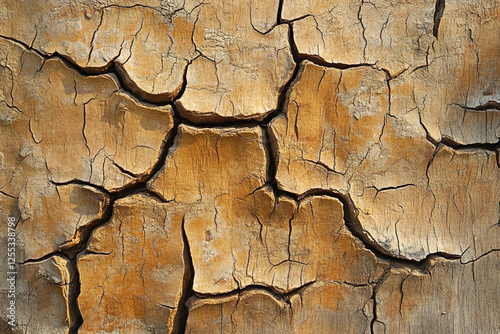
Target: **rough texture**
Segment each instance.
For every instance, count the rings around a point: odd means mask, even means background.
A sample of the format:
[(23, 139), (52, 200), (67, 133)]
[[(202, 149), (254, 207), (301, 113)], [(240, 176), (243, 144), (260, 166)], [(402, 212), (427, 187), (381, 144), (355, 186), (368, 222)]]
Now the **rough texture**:
[(414, 68), (425, 64), (427, 52), (435, 40), (432, 35), (434, 10), (436, 5), (435, 1), (425, 0), (414, 1), (410, 3), (406, 1), (388, 1), (378, 0), (369, 2), (344, 0), (332, 1), (310, 0), (306, 1), (285, 1), (282, 14), (283, 19), (293, 21), (295, 41), (299, 53), (329, 63), (339, 63), (352, 65), (359, 64), (372, 64), (377, 67), (387, 69), (392, 76), (410, 68)]
[[(500, 326), (498, 316), (494, 310), (498, 308), (500, 299), (498, 288), (488, 283), (496, 279), (500, 262), (498, 253), (491, 253), (473, 262), (463, 264), (458, 261), (451, 261), (435, 260), (431, 261), (429, 272), (424, 274), (412, 271), (398, 270), (391, 272), (379, 288), (376, 298), (378, 321), (375, 332), (382, 333), (424, 331), (430, 330), (440, 332), (469, 333), (474, 332), (481, 333), (497, 331)], [(482, 310), (480, 316), (474, 310)], [(420, 308), (419, 312), (414, 311), (416, 307)]]
[[(8, 275), (7, 279), (16, 276), (16, 310), (17, 328), (19, 333), (67, 333), (69, 328), (73, 326), (77, 318), (76, 310), (69, 304), (69, 300), (74, 297), (75, 273), (68, 260), (58, 256), (53, 256), (46, 260), (21, 265), (16, 268), (17, 275)], [(7, 309), (7, 303), (1, 311), (0, 331), (9, 332), (11, 326), (7, 323), (10, 319), (6, 316), (11, 313)], [(3, 300), (13, 300), (8, 297), (11, 281), (3, 279), (0, 286), (0, 295)], [(6, 252), (2, 251), (2, 258), (6, 257)], [(6, 264), (2, 262), (4, 268), (8, 268)]]
[(271, 122), (273, 142), (279, 155), (276, 178), (280, 188), (298, 194), (306, 193), (310, 189), (322, 188), (340, 191), (345, 194), (348, 190), (348, 183), (356, 169), (379, 139), (384, 123), (385, 116), (389, 111), (389, 93), (384, 72), (367, 67), (362, 67), (344, 70), (323, 68), (306, 61), (302, 66), (286, 100), (285, 112)]
[(370, 308), (372, 304), (371, 298), (372, 292), (369, 286), (357, 287), (335, 283), (318, 283), (312, 285), (300, 292), (284, 298), (266, 290), (252, 289), (225, 297), (209, 299), (192, 299), (188, 300), (189, 316), (185, 333), (316, 333), (326, 332), (333, 328), (341, 332), (364, 333), (369, 332), (372, 316)]
[(495, 333), (500, 330), (498, 285), (500, 236), (500, 0), (426, 0), (410, 1), (243, 0), (203, 2), (199, 0), (108, 0), (48, 1), (6, 0), (0, 2), (0, 260), (0, 331), (11, 333), (409, 333)]
[(79, 256), (78, 267), (80, 273), (81, 291), (78, 302), (84, 320), (81, 330), (86, 333), (93, 333), (129, 330), (135, 333), (149, 333), (153, 330), (172, 333), (185, 284), (186, 266), (183, 256), (183, 246), (182, 231), (183, 217), (178, 213), (172, 213), (169, 206), (163, 206), (155, 200), (145, 196), (137, 195), (116, 201), (113, 213), (108, 223), (96, 229), (89, 241), (86, 251)]
[(61, 54), (88, 72), (101, 71), (113, 66), (128, 89), (151, 102), (170, 102), (179, 96), (185, 84), (185, 91), (177, 103), (188, 119), (214, 121), (224, 119), (261, 119), (277, 108), (278, 95), (292, 75), (294, 64), (288, 39), (288, 27), (284, 25), (276, 26), (277, 1), (234, 1), (227, 3), (217, 2), (210, 4), (195, 0), (181, 1), (150, 1), (139, 5), (128, 1), (83, 1), (79, 4), (53, 0), (33, 5), (30, 1), (7, 1), (1, 4), (0, 11), (4, 17), (0, 26), (0, 35), (11, 37), (46, 54)]

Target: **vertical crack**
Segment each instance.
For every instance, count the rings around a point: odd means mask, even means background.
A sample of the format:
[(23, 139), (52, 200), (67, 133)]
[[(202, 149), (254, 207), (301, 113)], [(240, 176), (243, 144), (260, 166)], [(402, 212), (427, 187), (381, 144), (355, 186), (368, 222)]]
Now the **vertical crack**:
[(362, 20), (361, 9), (362, 11), (363, 2), (363, 0), (359, 7), (359, 9), (357, 15), (359, 21), (362, 28), (362, 35), (364, 43), (363, 52), (363, 62), (366, 58), (366, 53), (367, 41), (365, 33), (366, 33), (366, 28)]
[(277, 24), (281, 24), (283, 22), (282, 17), (282, 12), (284, 1), (285, 0), (279, 0), (277, 14)]
[(185, 333), (187, 323), (188, 315), (188, 310), (186, 304), (187, 300), (194, 294), (193, 290), (194, 272), (194, 268), (189, 244), (185, 229), (185, 217), (183, 217), (181, 226), (182, 230), (182, 238), (184, 247), (183, 252), (184, 263), (183, 290), (179, 302), (177, 312), (175, 316), (173, 326), (172, 333)]
[(71, 316), (75, 318), (75, 322), (71, 326), (69, 329), (68, 334), (77, 334), (79, 329), (83, 323), (83, 318), (81, 312), (79, 308), (77, 299), (80, 294), (81, 290), (80, 275), (77, 267), (77, 263), (76, 259), (70, 259), (69, 266), (70, 273), (72, 273), (71, 281), (69, 286), (68, 299), (68, 309)]
[(88, 241), (93, 231), (98, 227), (108, 222), (111, 217), (113, 211), (114, 201), (112, 198), (107, 204), (100, 219), (98, 219), (80, 230), (81, 235), (79, 243), (63, 251), (66, 256), (70, 259), (71, 268), (70, 269), (73, 273), (73, 283), (70, 284), (68, 296), (68, 305), (69, 311), (75, 315), (76, 319), (74, 323), (70, 328), (68, 332), (70, 334), (77, 334), (84, 320), (78, 305), (78, 299), (81, 289), (80, 275), (77, 264), (77, 256), (87, 247)]
[(437, 0), (436, 3), (434, 15), (433, 35), (437, 40), (438, 37), (438, 31), (441, 19), (444, 12), (445, 6), (445, 0)]
[(373, 302), (373, 307), (372, 311), (373, 313), (373, 317), (370, 324), (370, 330), (371, 334), (375, 334), (374, 327), (376, 322), (378, 322), (382, 323), (385, 327), (384, 323), (378, 320), (377, 309), (377, 300), (376, 295), (382, 283), (386, 280), (389, 275), (390, 271), (390, 269), (386, 269), (379, 280), (378, 280), (373, 288), (372, 298)]
[[(102, 212), (101, 217), (82, 227), (77, 231), (80, 240), (77, 244), (57, 252), (69, 258), (73, 275), (73, 283), (68, 294), (68, 305), (69, 309), (75, 316), (75, 321), (67, 333), (72, 334), (77, 334), (84, 321), (78, 305), (78, 300), (81, 290), (80, 276), (77, 264), (78, 257), (87, 247), (90, 237), (95, 229), (107, 223), (111, 218), (115, 201), (119, 199), (135, 193), (147, 191), (146, 186), (146, 182), (159, 171), (164, 164), (169, 150), (173, 146), (179, 123), (174, 116), (174, 125), (169, 136), (166, 139), (160, 150), (159, 158), (145, 176), (139, 182), (133, 183), (127, 187), (118, 191), (109, 193), (106, 189), (84, 182), (78, 181), (69, 181), (68, 183), (73, 183), (91, 186), (103, 191), (109, 198), (105, 200)], [(188, 292), (182, 292), (179, 314), (174, 320), (174, 325), (177, 324), (180, 329), (184, 328), (183, 321), (187, 311), (184, 304), (187, 299), (190, 295), (189, 293), (192, 289), (192, 262), (190, 258), (189, 246), (185, 237), (184, 226), (183, 222), (184, 255), (186, 266), (186, 272), (183, 279)]]
[(103, 22), (104, 13), (104, 9), (102, 9), (101, 12), (100, 21), (98, 25), (93, 34), (90, 45), (90, 50), (89, 52), (87, 61), (86, 65), (87, 67), (90, 62), (91, 56), (94, 48), (94, 44), (96, 35), (100, 28)]

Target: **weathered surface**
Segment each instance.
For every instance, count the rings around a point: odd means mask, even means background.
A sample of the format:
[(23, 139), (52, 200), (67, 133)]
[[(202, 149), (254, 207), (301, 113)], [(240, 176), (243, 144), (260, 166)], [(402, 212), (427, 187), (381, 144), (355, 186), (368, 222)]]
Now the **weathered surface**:
[[(421, 122), (419, 110), (398, 109), (401, 104), (389, 105), (388, 89), (384, 72), (365, 67), (342, 70), (325, 68), (307, 62), (302, 67), (287, 99), (285, 113), (271, 122), (271, 134), (274, 147), (278, 154), (276, 180), (281, 189), (298, 194), (305, 194), (312, 189), (322, 189), (350, 195), (355, 206), (359, 211), (359, 221), (369, 237), (382, 247), (383, 251), (399, 257), (420, 260), (433, 253), (446, 253), (473, 259), (496, 247), (499, 233), (497, 205), (500, 201), (500, 173), (493, 152), (475, 149), (458, 151), (444, 146), (435, 147), (426, 138), (425, 128)], [(480, 237), (481, 243), (474, 244)]]
[(107, 196), (91, 187), (76, 185), (54, 186), (48, 183), (41, 193), (35, 186), (30, 185), (23, 189), (19, 195), (21, 219), (16, 228), (19, 242), (25, 247), (18, 260), (35, 259), (62, 249), (68, 249), (82, 241), (82, 231), (89, 225), (94, 224), (98, 220), (103, 218), (105, 206), (109, 204)]
[[(288, 27), (281, 24), (264, 35), (253, 27), (249, 14), (255, 6), (260, 7), (265, 1), (254, 2), (242, 1), (219, 2), (203, 5), (198, 16), (193, 34), (193, 41), (202, 56), (194, 60), (187, 72), (187, 89), (178, 102), (182, 114), (191, 120), (212, 122), (227, 119), (262, 119), (273, 110), (277, 109), (278, 97), (285, 84), (291, 77), (295, 65), (291, 53), (291, 48), (288, 42)], [(265, 22), (273, 20), (276, 16), (268, 14)], [(263, 20), (262, 16), (258, 15), (256, 19)]]
[[(74, 270), (66, 259), (56, 255), (46, 260), (16, 266), (17, 275), (10, 274), (1, 281), (0, 288), (1, 301), (6, 301), (0, 312), (0, 331), (9, 332), (11, 327), (7, 322), (13, 319), (7, 317), (12, 314), (8, 309), (10, 301), (15, 300), (15, 323), (17, 324), (15, 333), (66, 333), (75, 323), (77, 317), (76, 310), (69, 305), (68, 301), (73, 298), (75, 281)], [(16, 287), (11, 289), (16, 292), (14, 298), (8, 297), (13, 281)], [(2, 248), (2, 259), (5, 259), (6, 253)], [(2, 261), (2, 267), (7, 269), (7, 264)], [(14, 276), (15, 280), (6, 280)]]
[[(8, 119), (2, 123), (19, 143), (20, 156), (26, 156), (32, 151), (39, 152), (40, 163), (51, 181), (62, 183), (74, 180), (81, 180), (113, 190), (119, 189), (147, 174), (159, 157), (160, 151), (168, 137), (173, 124), (171, 107), (154, 108), (140, 103), (119, 89), (116, 79), (109, 75), (85, 77), (67, 67), (58, 59), (45, 60), (32, 52), (24, 52), (21, 47), (2, 39), (2, 58), (5, 63), (3, 73), (7, 82), (12, 82), (3, 91), (4, 100), (3, 109)], [(7, 164), (10, 168), (17, 153), (9, 155)], [(18, 145), (8, 145), (10, 150)], [(16, 194), (18, 190), (14, 188), (11, 193)], [(28, 137), (26, 130), (32, 133)], [(17, 181), (23, 185), (25, 181)]]
[[(53, 0), (32, 6), (29, 1), (6, 1), (0, 9), (4, 17), (0, 26), (0, 34), (16, 39), (46, 54), (60, 53), (88, 72), (102, 71), (114, 65), (128, 89), (152, 102), (169, 102), (183, 93), (178, 103), (185, 116), (193, 120), (216, 121), (223, 119), (262, 119), (277, 107), (279, 94), (291, 76), (295, 65), (288, 40), (288, 27), (284, 25), (276, 26), (277, 1), (234, 1), (227, 3), (218, 2), (210, 4), (195, 0), (182, 2), (172, 1), (153, 1), (139, 5), (121, 1), (106, 3), (83, 2), (80, 6)], [(22, 15), (22, 20), (13, 19)]]
[(264, 290), (253, 289), (225, 297), (202, 299), (190, 299), (187, 303), (189, 310), (186, 333), (212, 333), (216, 332), (229, 333), (317, 333), (328, 332), (333, 329), (340, 332), (368, 333), (370, 329), (370, 322), (373, 317), (372, 310), (372, 288), (368, 286), (357, 287), (335, 283), (322, 283), (313, 284), (298, 292), (284, 298)]
[(287, 304), (280, 298), (275, 296), (264, 290), (252, 290), (242, 293), (220, 298), (216, 298), (204, 300), (190, 299), (187, 304), (189, 309), (189, 316), (186, 328), (186, 333), (213, 333), (217, 332), (228, 333), (253, 333), (257, 331), (261, 333), (281, 333), (290, 332), (290, 323), (291, 313)]
[(500, 42), (496, 37), (499, 27), (500, 10), (497, 1), (470, 2), (466, 1), (446, 1), (446, 11), (451, 15), (444, 15), (441, 21), (438, 39), (431, 50), (425, 67), (415, 71), (408, 71), (391, 83), (397, 105), (402, 110), (418, 109), (422, 117), (422, 122), (431, 137), (436, 141), (446, 140), (453, 143), (463, 144), (498, 143), (500, 136), (499, 132), (500, 122), (498, 108), (500, 104), (500, 90), (498, 54)]
[(179, 325), (176, 319), (182, 294), (189, 278), (186, 273), (186, 264), (183, 254), (185, 245), (182, 236), (183, 216), (179, 213), (173, 213), (170, 208), (147, 196), (136, 195), (116, 202), (110, 222), (95, 230), (90, 239), (86, 251), (78, 257), (78, 268), (80, 273), (81, 291), (78, 302), (84, 320), (81, 330), (86, 333), (93, 333), (121, 331), (131, 331), (135, 333), (149, 333), (153, 330), (171, 333), (176, 331)]
[(330, 63), (355, 64), (375, 64), (377, 67), (387, 69), (392, 76), (404, 70), (417, 67), (425, 64), (427, 52), (435, 39), (432, 35), (435, 1), (421, 0), (409, 3), (405, 1), (393, 1), (389, 2), (381, 0), (367, 2), (343, 0), (331, 1), (310, 0), (306, 1), (289, 1), (285, 0), (282, 15), (283, 19), (293, 21), (295, 41), (299, 53), (308, 56)]
[[(498, 224), (498, 207), (500, 200), (500, 174), (494, 154), (480, 150), (457, 151), (444, 147), (438, 147), (436, 155), (429, 158), (428, 169), (425, 168), (426, 161), (419, 161), (420, 169), (414, 168), (416, 176), (412, 177), (406, 174), (406, 180), (401, 184), (391, 184), (386, 181), (389, 177), (383, 178), (368, 187), (366, 182), (363, 188), (353, 187), (353, 201), (360, 211), (359, 220), (368, 233), (389, 252), (397, 256), (421, 260), (429, 254), (441, 252), (461, 256), (467, 261), (474, 259), (489, 251), (498, 247), (500, 228)], [(387, 171), (387, 163), (382, 167)], [(376, 156), (377, 165), (380, 158)]]
[(496, 332), (500, 326), (500, 322), (495, 311), (499, 308), (500, 292), (496, 284), (492, 285), (489, 283), (497, 280), (497, 275), (500, 268), (500, 254), (496, 252), (485, 256), (474, 262), (463, 264), (457, 261), (432, 260), (430, 272), (425, 274), (403, 270), (398, 270), (390, 273), (388, 277), (379, 288), (376, 299), (377, 323), (374, 327), (376, 333), (409, 332), (417, 331), (421, 332), (430, 331), (442, 333), (450, 332), (459, 333), (476, 333)]
[[(0, 229), (0, 257), (4, 273), (0, 282), (0, 331), (16, 333), (325, 333), (498, 332), (498, 295), (500, 214), (500, 1), (432, 0), (404, 1), (244, 0), (205, 2), (197, 0), (108, 0), (48, 1), (6, 0), (0, 2)], [(8, 324), (9, 283), (7, 271), (16, 270), (16, 321)]]
[(0, 141), (2, 149), (1, 174), (1, 192), (18, 200), (21, 221), (16, 229), (21, 246), (19, 260), (38, 258), (62, 248), (68, 248), (80, 242), (81, 228), (101, 218), (108, 201), (106, 194), (93, 188), (75, 184), (63, 185), (74, 180), (81, 181), (115, 190), (140, 180), (148, 174), (156, 162), (173, 126), (172, 111), (169, 106), (153, 109), (147, 105), (143, 105), (119, 90), (116, 81), (111, 76), (85, 77), (68, 68), (59, 60), (45, 60), (32, 52), (27, 52), (12, 42), (1, 40), (2, 76), (4, 84), (1, 88), (2, 134)]
[(306, 62), (301, 68), (288, 97), (284, 114), (274, 119), (271, 124), (271, 133), (278, 155), (276, 179), (280, 188), (298, 194), (305, 194), (308, 190), (317, 188), (334, 190), (346, 193), (348, 189), (348, 182), (355, 170), (378, 141), (382, 131), (385, 117), (389, 110), (389, 93), (384, 72), (368, 67), (362, 67), (344, 70), (329, 69)]
[[(217, 293), (230, 291), (238, 287), (232, 275), (233, 263), (238, 262), (240, 268), (246, 264), (248, 241), (259, 233), (259, 226), (254, 217), (251, 221), (241, 210), (246, 198), (266, 183), (266, 151), (263, 145), (264, 135), (260, 127), (202, 129), (181, 125), (174, 145), (175, 149), (167, 158), (165, 166), (148, 185), (150, 189), (158, 193), (167, 201), (191, 205), (192, 209), (186, 212), (186, 233), (190, 245), (194, 268), (194, 290), (203, 293)], [(233, 244), (236, 239), (242, 242)]]

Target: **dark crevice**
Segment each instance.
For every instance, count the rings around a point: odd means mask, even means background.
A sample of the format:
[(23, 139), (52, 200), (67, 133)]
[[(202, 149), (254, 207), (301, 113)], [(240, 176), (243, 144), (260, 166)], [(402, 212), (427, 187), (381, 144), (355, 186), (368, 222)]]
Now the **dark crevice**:
[(361, 10), (364, 2), (362, 1), (359, 7), (357, 15), (358, 20), (362, 28), (362, 35), (364, 43), (363, 50), (363, 59), (366, 59), (366, 50), (368, 42), (367, 43), (366, 34), (366, 28), (362, 20)]
[[(446, 146), (456, 151), (467, 150), (472, 150), (476, 149), (489, 151), (493, 152), (497, 155), (499, 154), (500, 146), (500, 141), (495, 143), (482, 143), (462, 144), (443, 134), (440, 141), (438, 141), (430, 135), (429, 131), (423, 122), (421, 118), (421, 114), (419, 112), (419, 122), (426, 134), (426, 139), (433, 145), (437, 148), (439, 146)], [(482, 110), (491, 109), (491, 106), (485, 107), (483, 106), (485, 105), (474, 108), (467, 108), (460, 106), (458, 106), (468, 110)]]
[(121, 166), (116, 163), (117, 162), (112, 161), (112, 164), (116, 167), (117, 167), (120, 172), (131, 177), (132, 178), (136, 178), (140, 176), (138, 175), (137, 175), (127, 170)]
[(185, 88), (184, 80), (189, 62), (184, 69), (183, 80), (177, 88), (172, 92), (161, 93), (157, 94), (153, 94), (145, 91), (138, 86), (135, 81), (131, 79), (128, 73), (120, 62), (114, 61), (109, 68), (109, 72), (114, 73), (117, 77), (121, 85), (126, 91), (130, 92), (141, 101), (149, 103), (158, 105), (162, 105), (170, 103), (182, 95), (179, 93)]
[(121, 64), (114, 59), (104, 66), (100, 67), (82, 67), (77, 64), (69, 57), (56, 52), (49, 54), (45, 54), (21, 41), (6, 36), (0, 35), (0, 38), (6, 39), (19, 45), (25, 49), (33, 52), (42, 58), (43, 58), (44, 62), (51, 59), (56, 59), (62, 62), (67, 67), (78, 72), (81, 76), (86, 77), (100, 76), (106, 74), (111, 75), (116, 78), (121, 88), (139, 101), (148, 103), (154, 105), (162, 106), (170, 103), (179, 98), (185, 89), (187, 68), (190, 63), (189, 61), (184, 70), (183, 80), (178, 88), (173, 92), (158, 94), (151, 94), (139, 88), (135, 82), (131, 80), (128, 74), (123, 68)]
[[(460, 261), (461, 264), (465, 265), (471, 263), (473, 263), (488, 255), (492, 253), (499, 252), (500, 252), (500, 249), (494, 248), (472, 260), (471, 260), (464, 262)], [(464, 252), (465, 254), (465, 251)]]
[(204, 129), (208, 128), (212, 129), (217, 128), (227, 128), (231, 127), (235, 128), (250, 127), (259, 126), (262, 122), (251, 119), (244, 120), (240, 119), (236, 119), (231, 117), (225, 117), (220, 119), (220, 121), (208, 122), (203, 121), (198, 123), (196, 120), (192, 120), (188, 119), (184, 113), (179, 109), (181, 109), (177, 103), (175, 103), (174, 108), (176, 116), (181, 120), (182, 124), (198, 128)]
[(464, 150), (469, 150), (478, 149), (490, 151), (495, 152), (499, 149), (500, 149), (500, 142), (494, 143), (483, 143), (465, 144), (461, 144), (448, 137), (444, 136), (443, 136), (440, 142), (440, 143), (453, 149), (457, 151)]
[(101, 186), (93, 184), (92, 183), (76, 179), (71, 180), (63, 182), (57, 182), (50, 180), (50, 182), (56, 186), (76, 185), (92, 187), (100, 191), (110, 197), (111, 197), (111, 193), (105, 188)]
[(366, 187), (368, 188), (375, 189), (376, 191), (375, 198), (377, 197), (380, 192), (392, 190), (396, 190), (407, 187), (412, 186), (416, 186), (415, 184), (411, 183), (407, 184), (405, 184), (396, 186), (386, 187), (378, 189), (378, 188), (374, 186)]
[(429, 131), (426, 126), (423, 122), (422, 120), (422, 116), (420, 111), (420, 109), (418, 113), (419, 117), (419, 122), (426, 134), (426, 140), (430, 142), (433, 146), (437, 147), (438, 145), (440, 143), (431, 136)]
[(438, 31), (441, 19), (444, 12), (445, 6), (445, 0), (437, 0), (436, 3), (434, 15), (433, 35), (437, 40), (438, 37)]
[(180, 298), (176, 315), (174, 320), (173, 327), (173, 333), (185, 333), (187, 322), (188, 315), (187, 300), (194, 295), (193, 289), (194, 273), (194, 268), (190, 248), (185, 229), (185, 220), (183, 217), (182, 224), (182, 238), (184, 247), (183, 250), (184, 265), (183, 288), (182, 294)]
[(377, 305), (377, 294), (378, 290), (387, 278), (388, 277), (390, 272), (390, 268), (387, 268), (382, 275), (373, 288), (372, 295), (373, 305), (372, 314), (373, 312), (373, 317), (370, 323), (370, 332), (373, 334), (375, 333), (374, 328), (376, 322), (378, 322)]
[(80, 310), (78, 306), (78, 301), (77, 299), (81, 291), (80, 275), (77, 267), (77, 263), (76, 259), (72, 259), (69, 263), (70, 267), (69, 269), (72, 274), (71, 281), (69, 288), (68, 295), (68, 309), (71, 316), (76, 321), (72, 324), (69, 329), (68, 334), (77, 334), (79, 329), (83, 323), (83, 318)]
[(466, 106), (454, 103), (453, 105), (455, 105), (461, 108), (466, 110), (481, 111), (489, 110), (491, 109), (500, 110), (500, 103), (497, 101), (495, 101), (491, 100), (481, 105), (474, 107)]
[[(205, 294), (194, 292), (193, 298), (200, 299), (209, 299), (213, 298), (222, 299), (233, 296), (237, 295), (241, 295), (243, 293), (251, 291), (265, 291), (277, 299), (285, 302), (290, 300), (294, 296), (301, 293), (306, 289), (315, 283), (315, 280), (310, 282), (306, 283), (299, 287), (284, 293), (275, 289), (271, 286), (261, 285), (248, 285), (243, 288), (239, 288), (228, 292), (223, 293), (211, 294)], [(338, 284), (344, 284), (343, 282)]]
[(450, 260), (455, 260), (460, 258), (460, 255), (453, 254), (449, 254), (442, 252), (438, 252), (428, 255), (423, 259), (419, 261), (398, 257), (386, 250), (375, 241), (363, 228), (357, 217), (358, 213), (350, 196), (335, 191), (320, 189), (313, 189), (296, 197), (299, 201), (312, 196), (329, 196), (337, 199), (343, 204), (344, 210), (344, 221), (347, 228), (351, 233), (354, 236), (361, 241), (365, 248), (369, 250), (381, 261), (389, 263), (392, 267), (399, 268), (410, 268), (424, 273), (428, 272), (430, 260), (437, 258), (444, 258)]
[(362, 67), (367, 67), (376, 68), (375, 65), (377, 64), (363, 63), (350, 64), (340, 63), (328, 62), (323, 59), (322, 57), (315, 55), (303, 54), (299, 54), (298, 57), (301, 60), (307, 60), (317, 65), (328, 68), (342, 69), (346, 69)]
[(7, 197), (18, 200), (19, 198), (9, 194), (0, 190), (0, 194), (1, 194)]
[(277, 12), (277, 17), (276, 21), (278, 25), (282, 23), (283, 23), (282, 17), (282, 13), (284, 2), (284, 0), (279, 0)]
[[(261, 31), (254, 26), (252, 19), (252, 7), (250, 4), (249, 11), (249, 23), (253, 30), (258, 33), (264, 36), (270, 34), (277, 26), (281, 24), (280, 20), (278, 18), (277, 20), (270, 28), (264, 31)], [(280, 9), (278, 6), (278, 11), (279, 13)]]
[(295, 82), (299, 75), (301, 68), (301, 60), (298, 55), (298, 51), (294, 41), (293, 28), (291, 24), (289, 24), (289, 29), (288, 38), (293, 59), (295, 63), (295, 67), (293, 73), (289, 79), (282, 88), (282, 89), (278, 97), (277, 108), (266, 117), (261, 123), (268, 126), (271, 121), (279, 115), (285, 112), (287, 105), (288, 101), (288, 97)]
[(19, 265), (23, 265), (32, 263), (36, 263), (45, 261), (55, 256), (59, 256), (65, 258), (65, 259), (69, 259), (67, 255), (63, 252), (59, 250), (44, 255), (44, 256), (37, 258), (28, 259), (22, 262), (18, 262)]

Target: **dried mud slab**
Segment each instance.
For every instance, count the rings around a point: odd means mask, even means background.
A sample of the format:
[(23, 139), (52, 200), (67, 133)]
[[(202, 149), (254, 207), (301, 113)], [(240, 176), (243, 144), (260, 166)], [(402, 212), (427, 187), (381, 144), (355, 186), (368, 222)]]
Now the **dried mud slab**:
[(368, 286), (357, 287), (343, 284), (322, 282), (310, 285), (293, 294), (282, 297), (264, 289), (252, 288), (239, 293), (224, 297), (217, 297), (201, 299), (193, 298), (187, 301), (189, 312), (186, 329), (186, 333), (212, 333), (216, 332), (233, 333), (307, 333), (329, 332), (333, 328), (342, 332), (365, 333), (370, 332), (370, 324), (373, 317), (372, 310), (372, 288)]
[[(262, 119), (277, 108), (279, 94), (291, 77), (295, 66), (289, 42), (289, 30), (287, 25), (278, 25), (275, 12), (278, 8), (278, 1), (236, 1), (228, 3), (204, 3), (200, 1), (151, 1), (147, 3), (137, 4), (126, 1), (67, 3), (54, 0), (35, 4), (28, 1), (7, 1), (0, 6), (4, 19), (0, 25), (0, 34), (19, 41), (45, 54), (60, 54), (85, 71), (89, 73), (114, 71), (119, 74), (122, 84), (140, 97), (152, 102), (170, 102), (182, 95), (177, 103), (184, 116), (195, 122), (212, 122), (227, 119)], [(13, 19), (20, 16), (21, 20)]]
[(496, 280), (500, 264), (499, 252), (495, 252), (484, 256), (474, 262), (463, 264), (459, 261), (433, 260), (429, 272), (425, 274), (403, 270), (396, 270), (390, 273), (386, 280), (380, 285), (376, 298), (377, 320), (374, 327), (374, 333), (422, 331), (430, 330), (441, 333), (452, 332), (458, 333), (483, 332), (494, 332), (500, 325), (498, 317), (495, 311), (499, 306), (500, 295), (497, 286), (489, 284)]
[[(420, 260), (433, 253), (444, 253), (460, 256), (466, 261), (474, 260), (493, 249), (497, 249), (500, 230), (498, 223), (498, 205), (500, 201), (500, 174), (494, 153), (479, 150), (457, 151), (444, 147), (439, 147), (428, 163), (428, 168), (415, 169), (415, 177), (408, 177), (404, 184), (396, 185), (384, 181), (391, 179), (391, 174), (386, 172), (385, 177), (371, 182), (371, 186), (357, 184), (353, 186), (353, 201), (360, 211), (359, 219), (364, 229), (387, 251), (399, 257)], [(381, 156), (377, 156), (373, 161), (379, 161), (375, 166), (379, 165)], [(423, 166), (426, 162), (421, 160), (419, 165)], [(388, 165), (383, 165), (386, 171)]]
[[(73, 285), (76, 285), (74, 269), (68, 260), (59, 256), (53, 256), (45, 260), (18, 265), (14, 271), (17, 275), (7, 274), (0, 284), (0, 299), (6, 302), (0, 313), (0, 330), (10, 333), (68, 333), (69, 329), (74, 325), (77, 319), (76, 309), (70, 303), (74, 289)], [(8, 323), (12, 318), (7, 317), (12, 314), (8, 309), (10, 301), (15, 301), (15, 308), (14, 312), (16, 326), (14, 330)], [(6, 260), (2, 262), (2, 268), (8, 268)], [(2, 249), (2, 259), (6, 258), (7, 253)], [(7, 295), (12, 293), (16, 296), (11, 298)], [(15, 284), (15, 288), (11, 287), (11, 283)]]
[(185, 220), (186, 235), (190, 245), (194, 268), (194, 291), (205, 293), (217, 293), (231, 291), (238, 286), (232, 275), (234, 259), (238, 256), (240, 265), (246, 257), (248, 250), (238, 243), (232, 243), (240, 237), (243, 243), (259, 230), (259, 224), (247, 220), (248, 215), (240, 210), (246, 198), (265, 184), (267, 171), (266, 150), (263, 144), (264, 134), (260, 127), (225, 128), (204, 129), (181, 125), (174, 143), (175, 150), (170, 152), (164, 167), (148, 184), (148, 188), (154, 191), (167, 201), (192, 206), (186, 213)]
[[(236, 1), (231, 3), (215, 2), (201, 6), (193, 36), (193, 42), (201, 55), (192, 62), (187, 71), (187, 83), (185, 92), (177, 103), (182, 114), (189, 119), (198, 122), (213, 122), (231, 119), (256, 119), (261, 120), (278, 107), (278, 96), (291, 77), (295, 66), (288, 38), (289, 30), (288, 25), (279, 25), (264, 35), (252, 26), (253, 8), (265, 6), (265, 1), (254, 2)], [(276, 17), (268, 15), (268, 22)]]
[(403, 111), (417, 109), (421, 115), (422, 122), (432, 139), (437, 142), (441, 141), (454, 145), (494, 144), (499, 142), (500, 115), (499, 111), (500, 101), (500, 89), (498, 53), (500, 42), (498, 37), (500, 10), (496, 1), (469, 2), (465, 1), (446, 1), (446, 13), (442, 18), (438, 39), (430, 51), (426, 65), (413, 71), (407, 71), (390, 83), (395, 107)]
[(81, 291), (77, 301), (84, 321), (80, 330), (86, 333), (95, 333), (119, 331), (132, 331), (136, 333), (149, 333), (153, 330), (171, 333), (178, 332), (178, 313), (183, 294), (189, 279), (184, 256), (184, 243), (182, 234), (183, 214), (171, 210), (171, 206), (167, 206), (147, 196), (135, 195), (116, 201), (110, 222), (96, 229), (89, 240), (87, 250), (78, 257), (78, 268), (80, 275)]
[(300, 195), (314, 189), (328, 189), (348, 193), (348, 183), (356, 169), (373, 147), (378, 143), (383, 127), (385, 118), (389, 111), (389, 90), (387, 86), (385, 73), (367, 66), (343, 70), (325, 68), (306, 61), (302, 66), (287, 98), (284, 113), (271, 122), (270, 132), (273, 144), (276, 150), (277, 164), (276, 180), (281, 189)]
[[(19, 333), (314, 333), (496, 332), (500, 326), (497, 315), (500, 236), (500, 39), (499, 0), (346, 1), (245, 0), (205, 2), (198, 0), (108, 0), (48, 1), (4, 0), (0, 2), (0, 229), (16, 221), (16, 325), (10, 326), (6, 307), (0, 308), (0, 331)], [(0, 234), (0, 260), (5, 270), (14, 257), (6, 254), (9, 234)], [(9, 303), (10, 280), (0, 280), (0, 305)]]
[(409, 68), (414, 68), (425, 64), (427, 53), (435, 40), (433, 36), (435, 1), (425, 0), (414, 1), (410, 3), (403, 1), (388, 1), (378, 0), (369, 2), (342, 0), (333, 1), (315, 0), (302, 1), (284, 0), (282, 19), (293, 22), (294, 38), (299, 54), (328, 63), (352, 65), (359, 64), (372, 64), (379, 68), (387, 69), (391, 75), (395, 75)]

